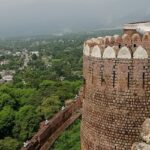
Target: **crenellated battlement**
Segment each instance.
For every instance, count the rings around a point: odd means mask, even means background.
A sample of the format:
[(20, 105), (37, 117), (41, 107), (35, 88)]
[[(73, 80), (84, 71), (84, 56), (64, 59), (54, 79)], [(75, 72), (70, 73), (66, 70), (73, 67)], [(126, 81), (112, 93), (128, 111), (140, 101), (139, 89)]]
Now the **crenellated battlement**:
[[(94, 38), (88, 40), (84, 43), (83, 58), (84, 95), (83, 108), (82, 122), (81, 131), (81, 150), (129, 150), (134, 142), (140, 141), (140, 132), (141, 126), (144, 120), (149, 117), (150, 111), (150, 32), (144, 32), (146, 31), (150, 31), (150, 24), (148, 29), (147, 24), (143, 26), (143, 24), (136, 23), (134, 24), (128, 24), (131, 26), (125, 26), (124, 30), (124, 34), (121, 36), (117, 35)], [(140, 32), (138, 33), (139, 28)]]
[(138, 59), (145, 59), (150, 58), (150, 35), (149, 33), (145, 33), (142, 37), (140, 34), (136, 33), (131, 36), (127, 34), (123, 34), (122, 36), (117, 35), (94, 38), (87, 40), (84, 44), (84, 48), (83, 52), (85, 56), (89, 56), (99, 58), (112, 58), (133, 59), (131, 58)]

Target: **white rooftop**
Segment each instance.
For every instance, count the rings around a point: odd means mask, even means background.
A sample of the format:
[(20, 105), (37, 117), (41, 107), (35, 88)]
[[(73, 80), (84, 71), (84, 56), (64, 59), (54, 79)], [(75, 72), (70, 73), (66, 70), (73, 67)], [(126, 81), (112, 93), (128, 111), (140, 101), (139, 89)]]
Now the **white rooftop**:
[(124, 25), (124, 29), (133, 30), (135, 30), (141, 34), (144, 34), (146, 32), (150, 32), (150, 21), (148, 22), (142, 22), (132, 23), (126, 24)]

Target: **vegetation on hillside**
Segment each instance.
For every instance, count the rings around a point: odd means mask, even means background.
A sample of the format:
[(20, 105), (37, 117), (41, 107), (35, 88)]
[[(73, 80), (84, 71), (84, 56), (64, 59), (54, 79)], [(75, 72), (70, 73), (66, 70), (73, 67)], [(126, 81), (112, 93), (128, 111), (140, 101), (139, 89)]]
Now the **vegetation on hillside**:
[[(82, 51), (83, 41), (88, 38), (92, 36), (97, 36), (110, 33), (110, 31), (106, 32), (102, 31), (101, 34), (97, 32), (91, 33), (70, 34), (62, 36), (34, 37), (28, 38), (12, 39), (0, 40), (0, 61), (9, 60), (9, 64), (0, 65), (0, 71), (5, 70), (13, 70), (15, 73), (13, 77), (13, 81), (11, 82), (0, 84), (0, 150), (18, 150), (22, 146), (24, 141), (29, 140), (37, 130), (39, 127), (39, 122), (52, 117), (55, 113), (59, 111), (64, 104), (65, 100), (69, 99), (74, 98), (80, 88), (82, 84)], [(70, 145), (69, 150), (77, 150), (79, 147), (79, 140), (80, 142), (79, 133), (79, 120), (68, 130), (61, 136), (54, 147), (56, 149), (66, 150), (67, 146)], [(33, 54), (34, 55), (29, 54), (33, 51), (39, 52), (39, 55)], [(66, 138), (65, 142), (62, 141)], [(17, 54), (22, 53), (19, 55)]]
[(58, 139), (54, 144), (54, 146), (49, 150), (80, 150), (80, 126), (81, 120), (79, 119), (77, 120), (76, 120), (74, 124), (69, 127)]

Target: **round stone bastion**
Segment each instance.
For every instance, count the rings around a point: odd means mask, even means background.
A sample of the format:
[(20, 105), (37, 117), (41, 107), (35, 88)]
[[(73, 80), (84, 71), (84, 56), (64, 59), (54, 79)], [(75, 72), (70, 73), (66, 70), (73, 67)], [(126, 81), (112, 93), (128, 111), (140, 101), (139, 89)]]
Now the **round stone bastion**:
[(140, 136), (141, 126), (146, 118), (150, 118), (150, 49), (150, 37), (146, 34), (142, 36), (135, 34), (131, 37), (125, 34), (122, 36), (117, 35), (110, 37), (111, 36), (95, 38), (88, 40), (84, 43), (83, 58), (83, 65), (84, 87), (83, 94), (84, 98), (83, 103), (83, 111), (81, 127), (81, 150), (130, 150), (133, 144), (134, 143), (140, 141), (141, 137)]

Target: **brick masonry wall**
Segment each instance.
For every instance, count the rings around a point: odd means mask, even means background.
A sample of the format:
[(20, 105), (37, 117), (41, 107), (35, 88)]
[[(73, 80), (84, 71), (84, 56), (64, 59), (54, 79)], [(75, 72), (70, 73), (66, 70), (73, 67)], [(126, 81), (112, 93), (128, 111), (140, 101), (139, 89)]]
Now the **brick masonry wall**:
[(140, 137), (140, 132), (141, 126), (145, 119), (145, 118), (150, 117), (150, 59), (117, 59), (119, 58), (107, 59), (96, 58), (89, 56), (84, 55), (83, 60), (83, 72), (85, 80), (84, 91), (85, 98), (83, 102), (83, 110), (81, 130), (81, 149), (84, 150), (129, 150), (134, 142), (139, 141)]
[(50, 137), (55, 137), (55, 134), (59, 134), (54, 131), (56, 131), (64, 125), (67, 121), (68, 120), (77, 112), (81, 109), (82, 105), (82, 100), (81, 102), (82, 96), (82, 91), (80, 91), (79, 96), (79, 97), (75, 99), (77, 100), (73, 100), (73, 101), (70, 105), (65, 107), (65, 109), (60, 111), (56, 114), (50, 119), (48, 124), (46, 126), (45, 123), (41, 123), (43, 124), (39, 130), (32, 138), (28, 143), (29, 144), (25, 147), (21, 147), (23, 148), (20, 150), (37, 150), (41, 149), (41, 148), (47, 141)]

